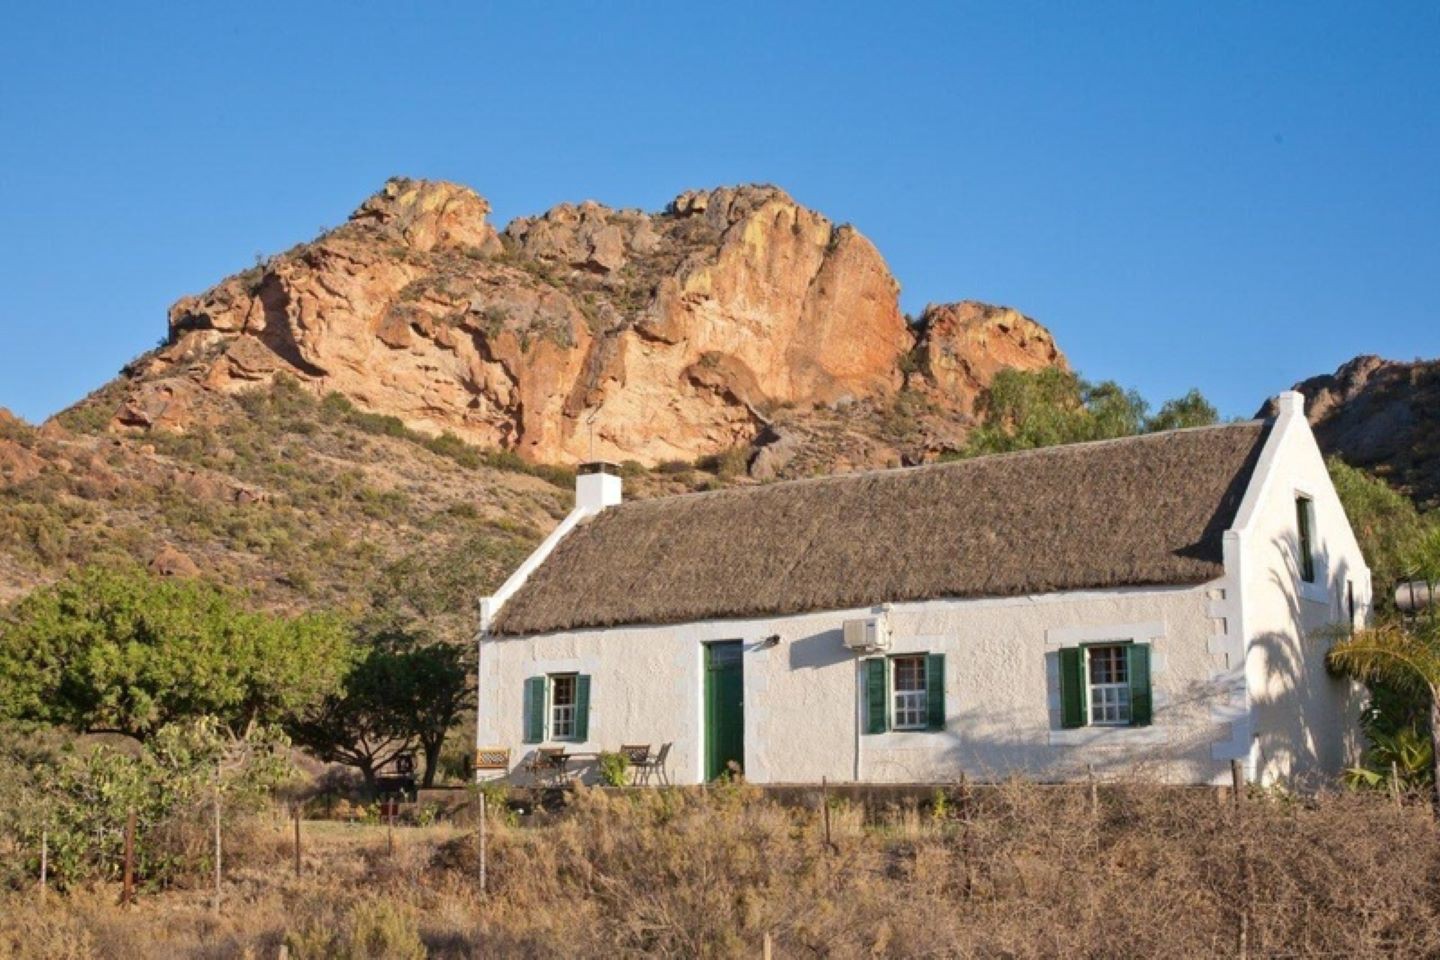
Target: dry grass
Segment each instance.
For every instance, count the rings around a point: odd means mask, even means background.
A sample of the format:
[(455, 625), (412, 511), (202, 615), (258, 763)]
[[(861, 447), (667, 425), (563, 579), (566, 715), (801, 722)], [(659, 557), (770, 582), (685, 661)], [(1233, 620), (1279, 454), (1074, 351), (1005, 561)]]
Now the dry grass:
[(54, 897), (37, 909), (33, 892), (9, 894), (0, 904), (0, 957), (274, 957), (285, 942), (293, 957), (464, 957), (755, 956), (767, 932), (779, 957), (1149, 957), (1234, 956), (1243, 934), (1249, 957), (1426, 957), (1440, 952), (1440, 853), (1435, 824), (1423, 803), (1397, 809), (1380, 795), (1342, 794), (1308, 800), (1252, 799), (1238, 813), (1209, 792), (1137, 787), (1110, 789), (1094, 813), (1085, 791), (1013, 783), (966, 796), (952, 793), (939, 809), (905, 806), (869, 812), (841, 804), (832, 809), (833, 848), (826, 848), (820, 811), (783, 807), (744, 787), (699, 792), (579, 792), (565, 813), (520, 826), (493, 815), (488, 826), (490, 896), (478, 895), (475, 834), (454, 826), (397, 829), (395, 854), (387, 853), (385, 828), (308, 824), (305, 877), (294, 878), (281, 825), (259, 826), (229, 881), (218, 915), (203, 890), (149, 894), (130, 910), (116, 907), (113, 887)]

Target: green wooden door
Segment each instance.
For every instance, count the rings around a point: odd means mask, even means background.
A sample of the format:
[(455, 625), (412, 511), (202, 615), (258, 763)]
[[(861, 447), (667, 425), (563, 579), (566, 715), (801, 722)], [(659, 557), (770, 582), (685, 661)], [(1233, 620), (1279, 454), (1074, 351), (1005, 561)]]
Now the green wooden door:
[(724, 773), (731, 761), (740, 767), (744, 762), (743, 711), (743, 654), (741, 641), (706, 644), (705, 650), (705, 706), (706, 780), (712, 780)]

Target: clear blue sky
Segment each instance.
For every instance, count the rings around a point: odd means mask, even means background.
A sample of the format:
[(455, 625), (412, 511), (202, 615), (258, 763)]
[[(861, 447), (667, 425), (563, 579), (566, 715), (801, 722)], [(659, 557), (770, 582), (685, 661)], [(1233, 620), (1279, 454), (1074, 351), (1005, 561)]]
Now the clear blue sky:
[(1364, 351), (1400, 358), (1440, 355), (1440, 4), (1418, 3), (874, 4), (512, 4), (74, 4), (19, 3), (7, 8), (0, 75), (0, 404), (38, 420), (86, 394), (163, 336), (169, 303), (338, 222), (391, 174), (461, 180), (491, 199), (498, 222), (570, 199), (658, 209), (683, 188), (765, 180), (874, 239), (901, 282), (907, 311), (933, 301), (976, 298), (1013, 305), (1049, 325), (1082, 372), (1139, 388), (1153, 403), (1197, 385), (1229, 415), (1251, 413), (1265, 396)]

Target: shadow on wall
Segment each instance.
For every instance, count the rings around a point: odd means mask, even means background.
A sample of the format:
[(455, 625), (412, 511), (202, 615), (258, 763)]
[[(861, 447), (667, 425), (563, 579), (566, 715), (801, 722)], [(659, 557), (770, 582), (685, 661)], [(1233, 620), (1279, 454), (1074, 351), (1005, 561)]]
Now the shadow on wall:
[[(915, 735), (926, 739), (912, 748), (896, 742), (865, 750), (865, 766), (871, 778), (919, 782), (958, 780), (961, 775), (985, 783), (1019, 775), (1044, 782), (1082, 781), (1093, 771), (1098, 778), (1117, 780), (1212, 782), (1228, 777), (1227, 766), (1211, 757), (1211, 748), (1220, 735), (1209, 716), (1211, 704), (1228, 694), (1223, 682), (1197, 679), (1155, 703), (1151, 727), (1074, 730), (1084, 742), (1062, 745), (1051, 744), (1050, 735), (1062, 729), (1059, 706), (1054, 694), (1058, 689), (1058, 651), (1046, 652), (1047, 694), (1050, 698), (1047, 727), (1036, 728), (1033, 711), (991, 706), (962, 708), (949, 714), (946, 731)], [(943, 745), (937, 752), (933, 738), (943, 738)]]
[(1324, 660), (1332, 644), (1349, 633), (1347, 581), (1354, 575), (1348, 561), (1333, 561), (1325, 551), (1315, 556), (1315, 600), (1302, 597), (1298, 537), (1288, 534), (1271, 541), (1284, 566), (1270, 573), (1270, 586), (1283, 598), (1290, 622), (1297, 625), (1294, 633), (1270, 631), (1252, 637), (1251, 646), (1264, 657), (1264, 687), (1251, 693), (1257, 723), (1255, 731), (1259, 771), (1278, 776), (1297, 787), (1313, 787), (1332, 783), (1340, 767), (1357, 763), (1364, 746), (1358, 723), (1362, 703), (1360, 687), (1347, 679), (1330, 674)]
[(788, 650), (790, 670), (819, 669), (854, 660), (855, 654), (843, 646), (843, 629), (833, 629), (793, 639), (786, 644)]
[[(1049, 744), (1049, 730), (1036, 732), (1020, 712), (989, 710), (965, 710), (953, 715), (945, 733), (925, 735), (944, 737), (945, 745), (938, 757), (927, 747), (925, 759), (910, 761), (903, 749), (888, 751), (889, 756), (866, 759), (871, 775), (891, 780), (921, 782), (958, 780), (962, 774), (978, 782), (998, 782), (1017, 775), (1042, 782), (1083, 782), (1091, 773), (1103, 780), (1159, 782), (1209, 782), (1221, 779), (1225, 767), (1209, 757), (1215, 737), (1213, 727), (1197, 726), (1184, 731), (1166, 730), (1160, 727), (1122, 728), (1112, 732), (1121, 735), (1107, 745), (1102, 743), (1060, 747)], [(1156, 723), (1164, 724), (1163, 708), (1156, 708)], [(1131, 732), (1143, 734), (1139, 739), (1124, 737)], [(1197, 683), (1197, 695), (1203, 699), (1206, 694)], [(975, 729), (991, 731), (977, 736)]]

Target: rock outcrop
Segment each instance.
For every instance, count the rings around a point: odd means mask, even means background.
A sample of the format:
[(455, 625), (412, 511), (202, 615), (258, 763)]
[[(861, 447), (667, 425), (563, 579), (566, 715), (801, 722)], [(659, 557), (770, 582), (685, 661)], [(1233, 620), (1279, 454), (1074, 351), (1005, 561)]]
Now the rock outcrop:
[(1440, 507), (1440, 360), (1400, 362), (1367, 355), (1354, 358), (1331, 373), (1310, 378), (1294, 386), (1306, 396), (1307, 414), (1322, 450), (1358, 467), (1369, 469), (1411, 495), (1422, 507)]
[(422, 433), (448, 432), (476, 445), (514, 450), (532, 461), (565, 462), (595, 457), (646, 463), (699, 457), (750, 444), (768, 428), (774, 410), (880, 401), (921, 380), (931, 399), (963, 418), (996, 369), (1064, 363), (1047, 330), (1012, 310), (968, 302), (930, 308), (913, 329), (899, 309), (897, 284), (876, 248), (856, 230), (806, 209), (776, 187), (750, 186), (683, 193), (658, 215), (589, 203), (560, 205), (540, 216), (517, 219), (499, 233), (487, 223), (489, 204), (469, 188), (447, 183), (397, 179), (362, 204), (343, 226), (172, 306), (168, 345), (131, 366), (129, 390), (113, 421), (116, 429), (183, 430), (202, 416), (198, 392), (235, 393), (287, 374), (318, 393), (339, 392), (365, 411), (391, 415)]
[(958, 406), (966, 413), (972, 413), (974, 400), (1001, 369), (1012, 368), (1031, 370), (1049, 366), (1066, 367), (1066, 361), (1047, 328), (1012, 308), (986, 304), (976, 301), (962, 301), (957, 303), (928, 306), (920, 318), (916, 368), (924, 385)]

